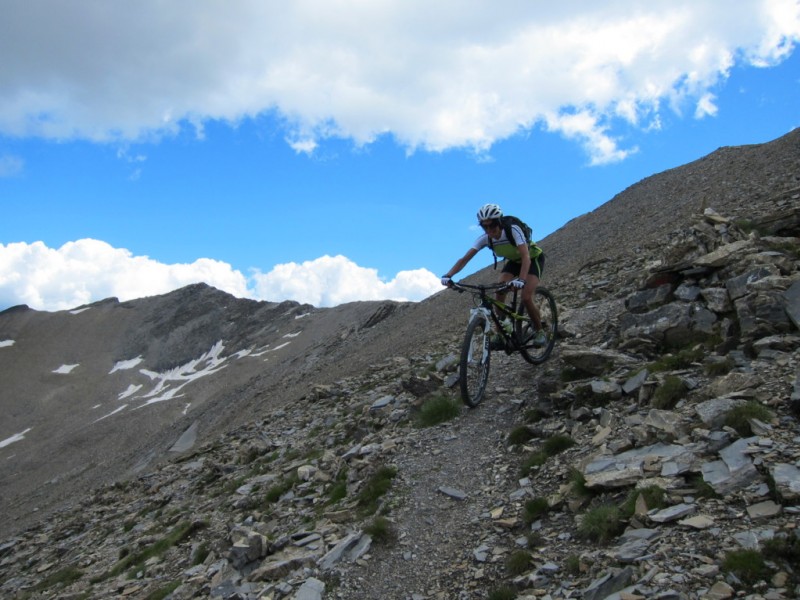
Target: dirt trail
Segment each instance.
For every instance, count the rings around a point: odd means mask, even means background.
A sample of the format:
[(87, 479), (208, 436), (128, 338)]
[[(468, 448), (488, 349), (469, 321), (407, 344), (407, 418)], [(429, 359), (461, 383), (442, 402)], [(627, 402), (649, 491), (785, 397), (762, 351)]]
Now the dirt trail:
[[(336, 597), (354, 600), (406, 600), (442, 597), (443, 590), (462, 589), (461, 598), (484, 597), (486, 584), (481, 576), (490, 569), (502, 568), (502, 564), (492, 560), (492, 533), (502, 518), (510, 516), (508, 506), (496, 506), (497, 490), (503, 489), (505, 498), (519, 488), (517, 471), (508, 469), (507, 436), (521, 417), (521, 399), (530, 393), (536, 367), (526, 364), (518, 355), (510, 356), (495, 353), (486, 400), (476, 409), (464, 409), (460, 417), (441, 426), (416, 430), (397, 450), (393, 460), (398, 469), (388, 501), (391, 507), (389, 515), (397, 541), (391, 544), (374, 544), (368, 560), (350, 570), (335, 591)], [(476, 560), (475, 553), (486, 552), (486, 563)], [(521, 391), (520, 385), (525, 385), (526, 391), (516, 395), (511, 390)], [(469, 590), (480, 590), (480, 596), (473, 596)]]

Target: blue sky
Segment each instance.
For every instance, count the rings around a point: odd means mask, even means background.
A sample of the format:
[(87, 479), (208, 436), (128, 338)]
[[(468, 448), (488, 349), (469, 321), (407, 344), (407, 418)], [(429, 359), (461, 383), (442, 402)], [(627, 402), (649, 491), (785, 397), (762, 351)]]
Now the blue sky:
[[(698, 159), (720, 146), (770, 142), (800, 125), (800, 3), (794, 0), (607, 2), (501, 2), (333, 1), (194, 3), (144, 1), (110, 11), (105, 2), (60, 3), (2, 0), (5, 17), (0, 31), (0, 309), (23, 303), (40, 310), (61, 310), (114, 295), (122, 300), (163, 293), (200, 280), (239, 296), (273, 301), (291, 299), (326, 307), (348, 301), (388, 298), (418, 300), (441, 289), (438, 275), (447, 270), (477, 237), (475, 211), (492, 201), (526, 220), (540, 239), (647, 176)], [(489, 251), (473, 259), (465, 274), (491, 263)]]

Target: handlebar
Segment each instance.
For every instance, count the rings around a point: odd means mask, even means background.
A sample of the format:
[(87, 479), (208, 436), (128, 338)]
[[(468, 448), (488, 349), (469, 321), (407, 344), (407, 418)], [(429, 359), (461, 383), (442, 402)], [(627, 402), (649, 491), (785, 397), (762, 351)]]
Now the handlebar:
[(504, 283), (499, 283), (475, 285), (468, 284), (460, 282), (451, 281), (449, 287), (460, 293), (473, 290), (477, 291), (481, 293), (486, 293), (487, 291), (510, 290), (514, 289), (510, 282)]

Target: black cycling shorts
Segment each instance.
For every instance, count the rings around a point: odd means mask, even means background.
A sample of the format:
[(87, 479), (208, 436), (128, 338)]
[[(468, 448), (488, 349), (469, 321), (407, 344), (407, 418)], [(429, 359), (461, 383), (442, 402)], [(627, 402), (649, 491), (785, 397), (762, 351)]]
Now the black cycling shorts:
[[(535, 274), (540, 280), (542, 277), (545, 260), (545, 256), (543, 252), (537, 257), (531, 259), (531, 266), (528, 274)], [(521, 263), (508, 260), (505, 260), (502, 272), (505, 273), (510, 273), (516, 277), (520, 277)]]

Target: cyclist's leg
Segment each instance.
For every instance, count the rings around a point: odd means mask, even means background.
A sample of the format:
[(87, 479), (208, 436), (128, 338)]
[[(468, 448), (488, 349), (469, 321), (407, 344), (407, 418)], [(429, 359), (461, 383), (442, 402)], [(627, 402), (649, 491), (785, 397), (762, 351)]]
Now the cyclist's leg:
[[(505, 259), (503, 267), (499, 280), (500, 283), (507, 283), (520, 276), (519, 275), (521, 265)], [(496, 299), (501, 302), (505, 302), (506, 292), (507, 291), (503, 290), (496, 293)]]
[(543, 269), (544, 261), (544, 255), (539, 256), (531, 259), (531, 264), (529, 272), (526, 278), (526, 284), (522, 294), (522, 298), (528, 313), (532, 320), (537, 331), (542, 330), (541, 318), (538, 308), (533, 300), (536, 289), (539, 284)]

